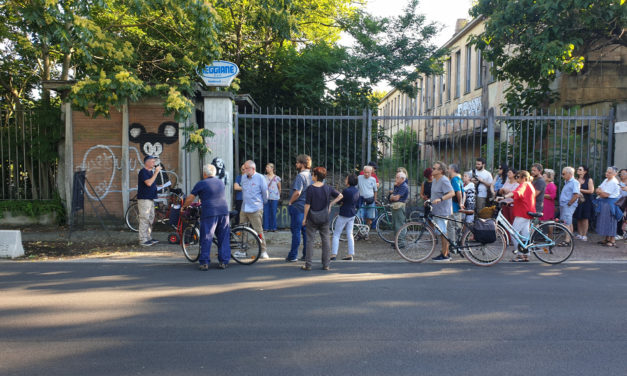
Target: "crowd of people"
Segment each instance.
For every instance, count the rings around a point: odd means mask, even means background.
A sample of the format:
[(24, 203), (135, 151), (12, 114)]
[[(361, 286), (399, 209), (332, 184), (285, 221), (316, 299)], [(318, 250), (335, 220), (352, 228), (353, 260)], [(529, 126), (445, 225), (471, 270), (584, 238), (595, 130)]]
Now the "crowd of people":
[[(616, 247), (616, 241), (625, 238), (625, 214), (627, 195), (627, 169), (617, 170), (613, 165), (606, 169), (605, 178), (596, 189), (587, 166), (565, 167), (561, 170), (563, 185), (560, 192), (555, 183), (555, 172), (535, 162), (528, 171), (517, 170), (502, 162), (494, 176), (486, 169), (486, 160), (477, 157), (473, 170), (462, 173), (458, 165), (438, 161), (424, 171), (419, 195), (422, 200), (430, 200), (432, 213), (450, 219), (434, 218), (433, 225), (452, 240), (462, 221), (473, 222), (476, 216), (493, 201), (510, 201), (512, 205), (503, 205), (503, 214), (520, 234), (528, 236), (532, 217), (529, 213), (542, 213), (542, 221), (558, 218), (572, 231), (576, 228), (575, 237), (586, 243), (591, 223), (596, 223), (595, 232), (603, 237), (599, 243), (608, 247)], [(286, 262), (305, 261), (302, 270), (312, 270), (313, 238), (319, 232), (322, 245), (321, 257), (323, 270), (329, 270), (331, 261), (336, 260), (342, 231), (346, 233), (348, 251), (343, 260), (353, 260), (355, 253), (353, 230), (356, 215), (360, 217), (367, 225), (371, 225), (376, 215), (375, 203), (381, 188), (376, 172), (376, 163), (370, 162), (357, 174), (349, 173), (344, 179), (345, 188), (340, 192), (325, 182), (327, 170), (321, 166), (312, 168), (311, 156), (300, 154), (295, 159), (296, 174), (293, 179), (289, 194), (288, 209), (290, 219), (291, 247), (285, 258)], [(265, 166), (265, 175), (258, 173), (255, 162), (249, 159), (240, 168), (241, 173), (234, 181), (236, 223), (247, 222), (259, 234), (262, 250), (260, 258), (268, 258), (264, 232), (277, 231), (276, 214), (281, 194), (281, 178), (275, 173), (275, 164), (269, 163)], [(215, 236), (218, 244), (218, 267), (224, 269), (230, 260), (229, 234), (230, 230), (229, 215), (224, 181), (216, 176), (216, 167), (210, 164), (203, 167), (203, 179), (196, 184), (183, 203), (181, 210), (189, 206), (196, 198), (200, 198), (202, 211), (200, 231), (201, 241), (200, 270), (208, 270), (211, 245)], [(156, 242), (151, 236), (157, 185), (155, 177), (159, 170), (152, 157), (145, 157), (143, 169), (138, 173), (139, 239), (141, 245), (148, 246)], [(406, 205), (409, 198), (409, 177), (406, 169), (400, 166), (396, 172), (393, 189), (386, 192), (391, 208), (393, 229), (397, 233), (405, 222)], [(442, 235), (441, 252), (433, 261), (450, 261), (449, 244)], [(332, 235), (330, 228), (330, 208), (337, 203), (341, 206)], [(524, 262), (528, 260), (526, 254), (521, 254), (511, 261)], [(298, 256), (302, 240), (302, 257)]]

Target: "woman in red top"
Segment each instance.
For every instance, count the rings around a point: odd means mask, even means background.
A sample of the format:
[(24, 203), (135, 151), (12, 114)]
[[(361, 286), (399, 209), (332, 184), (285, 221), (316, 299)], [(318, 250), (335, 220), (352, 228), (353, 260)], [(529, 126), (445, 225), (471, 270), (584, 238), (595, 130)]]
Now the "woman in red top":
[[(530, 173), (524, 170), (521, 170), (516, 173), (515, 178), (519, 185), (514, 191), (506, 194), (505, 197), (512, 197), (514, 201), (513, 211), (514, 220), (512, 227), (520, 234), (525, 237), (529, 237), (530, 229), (530, 220), (533, 218), (526, 213), (531, 212), (535, 213), (535, 188), (532, 186)], [(527, 254), (521, 254), (511, 261), (518, 262), (527, 262), (528, 258)], [(516, 239), (512, 237), (515, 248), (518, 245)]]

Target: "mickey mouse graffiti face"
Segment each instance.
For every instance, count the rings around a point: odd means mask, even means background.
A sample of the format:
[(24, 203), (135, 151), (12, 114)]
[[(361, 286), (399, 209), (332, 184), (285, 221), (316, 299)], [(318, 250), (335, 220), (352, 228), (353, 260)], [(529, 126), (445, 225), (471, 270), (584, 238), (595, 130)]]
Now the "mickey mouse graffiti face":
[(140, 143), (140, 149), (144, 156), (150, 155), (159, 158), (163, 150), (165, 144), (172, 144), (178, 140), (178, 123), (169, 121), (163, 123), (159, 126), (158, 133), (150, 133), (146, 132), (145, 127), (138, 123), (132, 123), (129, 127), (129, 142)]

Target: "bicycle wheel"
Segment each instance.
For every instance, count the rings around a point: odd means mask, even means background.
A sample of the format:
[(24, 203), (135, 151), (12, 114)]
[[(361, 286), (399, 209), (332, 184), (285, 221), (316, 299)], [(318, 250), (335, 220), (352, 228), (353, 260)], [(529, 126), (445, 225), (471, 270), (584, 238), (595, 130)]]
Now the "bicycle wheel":
[(388, 243), (393, 244), (395, 241), (395, 235), (392, 224), (392, 217), (390, 212), (386, 211), (377, 217), (376, 222), (376, 228), (378, 236), (383, 240)]
[(395, 249), (402, 258), (410, 262), (422, 262), (428, 259), (435, 249), (435, 235), (432, 229), (423, 222), (410, 222), (403, 225), (395, 237)]
[[(567, 227), (562, 224), (554, 222), (548, 222), (540, 225), (536, 231), (532, 234), (532, 243), (538, 245), (530, 247), (537, 258), (546, 263), (553, 264), (557, 264), (566, 260), (572, 255), (574, 248), (574, 239), (573, 235)], [(553, 245), (548, 246), (549, 243)]]
[(232, 258), (238, 263), (248, 265), (255, 263), (260, 257), (262, 251), (261, 248), (261, 242), (257, 233), (251, 228), (244, 226), (237, 226), (232, 228), (230, 238), (231, 254)]
[[(358, 225), (362, 223), (360, 218), (356, 215), (354, 218), (353, 234), (353, 238), (355, 238), (359, 230), (359, 228), (354, 225)], [(331, 234), (332, 236), (334, 232), (336, 227), (336, 222), (339, 215), (338, 213), (333, 219), (331, 223)], [(345, 230), (344, 228), (340, 235), (340, 241), (347, 241), (347, 239)]]
[(185, 257), (191, 262), (195, 262), (198, 260), (200, 253), (200, 232), (198, 227), (194, 224), (189, 224), (183, 231), (181, 238), (181, 244)]
[(131, 231), (138, 232), (139, 226), (139, 214), (138, 203), (134, 201), (128, 208), (125, 214), (125, 221), (127, 226)]
[(474, 240), (474, 235), (470, 229), (466, 229), (461, 238), (461, 244), (462, 250), (469, 261), (478, 266), (490, 266), (495, 264), (501, 260), (505, 253), (507, 245), (507, 237), (501, 228), (497, 226), (496, 229), (496, 241), (492, 243), (486, 244), (479, 243)]

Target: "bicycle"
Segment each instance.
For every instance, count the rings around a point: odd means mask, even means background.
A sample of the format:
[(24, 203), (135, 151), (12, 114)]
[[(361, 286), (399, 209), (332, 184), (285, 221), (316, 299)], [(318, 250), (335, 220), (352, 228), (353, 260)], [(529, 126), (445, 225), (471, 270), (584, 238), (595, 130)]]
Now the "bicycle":
[[(453, 219), (431, 213), (430, 206), (428, 199), (425, 203), (425, 211), (419, 221), (409, 222), (403, 225), (395, 235), (395, 250), (402, 258), (410, 262), (422, 262), (428, 259), (433, 253), (437, 242), (436, 230), (449, 242), (449, 251), (453, 254), (458, 254), (478, 266), (490, 266), (499, 262), (504, 255), (507, 246), (505, 234), (495, 223), (496, 242), (486, 244), (475, 240), (475, 236), (473, 232), (474, 226), (466, 222)], [(444, 233), (433, 220), (435, 218), (445, 219), (449, 222), (462, 223), (462, 233), (456, 231), (454, 240), (449, 239), (445, 230)], [(470, 215), (473, 211), (459, 210), (463, 213)]]
[[(256, 262), (260, 257), (262, 251), (260, 238), (257, 232), (250, 227), (248, 223), (243, 223), (231, 227), (230, 234), (231, 257), (239, 264), (250, 265)], [(190, 222), (181, 232), (181, 244), (184, 255), (189, 262), (196, 262), (200, 255), (200, 207), (196, 207), (192, 207), (184, 214), (184, 218)], [(228, 214), (231, 221), (237, 214), (237, 211), (232, 211)], [(214, 236), (213, 243), (217, 246), (217, 240)]]
[[(543, 213), (538, 213), (528, 212), (527, 214), (535, 219), (531, 221), (530, 228), (530, 236), (526, 237), (515, 230), (498, 208), (497, 224), (506, 230), (518, 243), (518, 249), (513, 251), (515, 254), (519, 252), (526, 254), (531, 251), (538, 260), (550, 264), (558, 264), (567, 260), (572, 254), (574, 250), (574, 236), (566, 226), (558, 222), (550, 221), (539, 223), (538, 218), (542, 217)], [(506, 203), (501, 203), (501, 205), (506, 205)]]
[[(178, 190), (172, 190), (158, 195), (158, 198), (154, 200), (155, 210), (155, 217), (154, 222), (156, 223), (169, 224), (171, 210), (179, 210), (183, 197), (182, 192)], [(136, 196), (129, 201), (131, 202), (125, 214), (125, 221), (126, 225), (131, 231), (138, 232), (139, 226), (139, 212), (137, 198)], [(175, 224), (170, 224), (172, 227), (176, 227)]]

